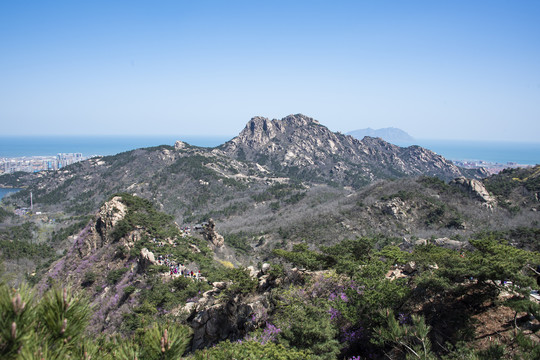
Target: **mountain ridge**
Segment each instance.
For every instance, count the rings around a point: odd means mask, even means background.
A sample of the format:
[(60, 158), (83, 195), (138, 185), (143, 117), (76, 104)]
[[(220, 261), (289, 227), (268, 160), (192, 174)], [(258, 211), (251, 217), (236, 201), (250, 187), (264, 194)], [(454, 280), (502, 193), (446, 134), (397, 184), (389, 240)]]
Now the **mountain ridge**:
[[(479, 170), (468, 170), (459, 168), (439, 155), (418, 146), (402, 148), (376, 138), (367, 137), (360, 141), (350, 136), (332, 132), (312, 118), (297, 113), (277, 121), (257, 116), (250, 120), (238, 136), (216, 148), (201, 148), (178, 141), (174, 147), (165, 145), (134, 150), (111, 156), (93, 158), (53, 172), (0, 177), (10, 183), (23, 183), (27, 188), (9, 198), (23, 208), (33, 192), (34, 204), (46, 211), (61, 210), (70, 214), (91, 213), (112, 193), (127, 192), (151, 199), (182, 221), (197, 219), (204, 214), (219, 211), (236, 213), (245, 207), (239, 203), (250, 200), (250, 196), (260, 196), (275, 184), (304, 184), (300, 187), (306, 189), (314, 186), (349, 187), (358, 189), (376, 180), (423, 176), (437, 176), (447, 181), (458, 177), (481, 178), (488, 174)], [(294, 185), (287, 192), (291, 198), (304, 191)]]
[(266, 118), (258, 116), (251, 119), (239, 135), (217, 148), (225, 154), (237, 159), (257, 162), (279, 172), (284, 170), (289, 175), (293, 172), (303, 173), (307, 178), (317, 178), (328, 181), (337, 181), (345, 185), (360, 186), (381, 178), (402, 177), (424, 175), (438, 176), (448, 181), (459, 176), (476, 177), (484, 177), (488, 174), (482, 171), (470, 172), (459, 168), (449, 161), (429, 150), (418, 146), (403, 148), (389, 143), (381, 139), (369, 137), (359, 140), (351, 136), (332, 132), (313, 118), (300, 114), (288, 116), (280, 120)]

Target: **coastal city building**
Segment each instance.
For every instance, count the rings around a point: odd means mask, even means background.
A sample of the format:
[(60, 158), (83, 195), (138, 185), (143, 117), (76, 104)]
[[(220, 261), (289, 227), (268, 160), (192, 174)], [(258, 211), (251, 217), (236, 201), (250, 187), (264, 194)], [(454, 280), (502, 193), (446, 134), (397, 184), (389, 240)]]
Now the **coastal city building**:
[(0, 174), (5, 173), (13, 173), (18, 171), (29, 172), (36, 172), (48, 170), (57, 170), (74, 163), (88, 159), (81, 153), (60, 153), (55, 156), (33, 156), (27, 157), (5, 158), (0, 158)]
[(496, 174), (507, 168), (519, 168), (517, 167), (525, 168), (532, 167), (532, 165), (520, 164), (513, 162), (502, 163), (492, 162), (480, 160), (453, 160), (452, 162), (457, 166), (468, 169), (472, 169), (483, 168), (487, 170), (491, 174)]

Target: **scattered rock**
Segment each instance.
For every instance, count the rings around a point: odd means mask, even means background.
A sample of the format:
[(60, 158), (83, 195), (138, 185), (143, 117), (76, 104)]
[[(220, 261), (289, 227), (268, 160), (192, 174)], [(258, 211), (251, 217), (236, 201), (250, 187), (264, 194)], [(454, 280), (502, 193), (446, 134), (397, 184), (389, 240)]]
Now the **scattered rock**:
[(256, 278), (258, 273), (256, 269), (255, 270), (254, 266), (248, 266), (247, 269), (249, 271), (251, 279), (252, 278)]
[(195, 310), (197, 303), (193, 302), (187, 302), (183, 308), (182, 307), (181, 312), (189, 315)]
[(462, 248), (468, 244), (468, 243), (455, 240), (452, 240), (446, 237), (442, 238), (438, 238), (434, 240), (433, 241), (434, 244), (445, 248), (456, 250), (458, 250)]
[(398, 220), (403, 220), (407, 218), (407, 213), (408, 207), (402, 199), (398, 198), (394, 198), (384, 202), (378, 202), (374, 205), (381, 210), (383, 214), (391, 215)]
[(225, 289), (228, 285), (228, 283), (226, 282), (215, 282), (212, 284), (215, 289), (220, 290), (221, 290)]
[(190, 248), (192, 249), (194, 253), (199, 253), (202, 251), (194, 244), (189, 244)]
[(268, 274), (269, 270), (270, 272), (271, 265), (268, 263), (264, 263), (262, 266), (261, 270), (263, 274)]
[(404, 265), (402, 272), (408, 275), (410, 275), (411, 274), (417, 270), (417, 266), (415, 262), (413, 261), (411, 261)]
[(257, 288), (259, 292), (263, 292), (267, 290), (272, 284), (272, 282), (270, 279), (270, 275), (264, 275), (259, 278), (258, 288)]
[(388, 279), (392, 281), (397, 279), (406, 277), (408, 276), (404, 274), (403, 271), (398, 268), (397, 269), (391, 270), (389, 270), (385, 276)]
[(419, 246), (423, 245), (427, 245), (428, 241), (427, 239), (419, 239), (414, 242), (414, 245)]
[(192, 351), (203, 348), (222, 340), (229, 339), (234, 340), (243, 338), (248, 332), (255, 329), (250, 317), (253, 313), (253, 307), (248, 304), (242, 303), (237, 299), (233, 299), (226, 303), (215, 304), (197, 313), (189, 323), (193, 331), (192, 347)]

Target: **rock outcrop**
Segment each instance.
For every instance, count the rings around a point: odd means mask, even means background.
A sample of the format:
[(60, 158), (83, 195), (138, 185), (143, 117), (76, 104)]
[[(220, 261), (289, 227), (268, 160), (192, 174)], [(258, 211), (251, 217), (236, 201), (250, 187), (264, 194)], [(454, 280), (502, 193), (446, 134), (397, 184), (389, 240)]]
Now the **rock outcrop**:
[(203, 237), (211, 244), (211, 248), (213, 249), (221, 247), (224, 245), (224, 239), (222, 235), (218, 234), (216, 230), (215, 229), (215, 224), (214, 220), (210, 218), (205, 226), (203, 227), (202, 232)]
[(380, 201), (375, 203), (373, 207), (380, 209), (383, 214), (391, 215), (393, 217), (398, 220), (405, 220), (407, 217), (407, 211), (411, 208), (404, 201), (397, 197), (387, 201)]
[(475, 179), (468, 179), (464, 177), (460, 177), (451, 181), (450, 185), (456, 186), (469, 194), (473, 197), (483, 202), (486, 206), (491, 207), (496, 205), (496, 199), (492, 196), (488, 192), (483, 183)]
[(127, 206), (121, 202), (121, 197), (117, 196), (102, 205), (99, 211), (90, 225), (89, 225), (77, 236), (75, 246), (81, 258), (106, 245), (110, 242), (111, 236), (110, 236), (116, 224), (124, 218), (127, 212)]
[(139, 258), (139, 272), (144, 272), (151, 265), (156, 265), (157, 263), (154, 254), (146, 248), (142, 248)]
[(175, 150), (181, 150), (186, 148), (187, 144), (184, 142), (179, 140), (175, 142), (174, 146)]
[(227, 339), (232, 341), (243, 338), (247, 333), (264, 324), (265, 315), (273, 311), (273, 306), (270, 300), (270, 288), (276, 284), (276, 279), (270, 277), (268, 273), (270, 269), (269, 264), (265, 264), (264, 270), (260, 271), (256, 277), (259, 283), (258, 292), (246, 298), (238, 294), (233, 296), (224, 293), (231, 284), (230, 282), (213, 282), (213, 289), (206, 292), (195, 302), (189, 302), (181, 308), (172, 313), (177, 315), (183, 313), (187, 316), (188, 322), (193, 331), (192, 350), (197, 350)]
[(237, 299), (233, 299), (226, 303), (220, 303), (209, 307), (201, 312), (197, 312), (190, 322), (190, 325), (193, 331), (192, 348), (193, 351), (227, 339), (235, 340), (243, 338), (248, 332), (254, 330), (255, 328), (250, 319), (254, 313), (254, 303), (246, 304), (241, 302)]

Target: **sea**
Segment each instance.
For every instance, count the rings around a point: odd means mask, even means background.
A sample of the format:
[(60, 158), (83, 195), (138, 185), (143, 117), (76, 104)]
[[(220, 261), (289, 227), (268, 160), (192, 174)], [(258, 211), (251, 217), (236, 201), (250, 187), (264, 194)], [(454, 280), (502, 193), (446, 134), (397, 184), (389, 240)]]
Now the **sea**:
[[(86, 157), (97, 155), (111, 155), (139, 148), (163, 145), (173, 145), (178, 139), (195, 146), (206, 147), (217, 147), (235, 136), (197, 136), (165, 135), (163, 136), (9, 136), (0, 136), (0, 158), (5, 158), (39, 156), (53, 156), (59, 153), (81, 153)], [(414, 142), (415, 144), (431, 150), (450, 160), (471, 161), (483, 161), (502, 164), (512, 163), (524, 165), (533, 165), (540, 164), (540, 142), (513, 142), (491, 141), (447, 140), (419, 139)], [(0, 189), (0, 200), (9, 193), (18, 191), (18, 189)], [(414, 143), (397, 143), (401, 146), (409, 146)]]
[(1, 202), (2, 198), (11, 193), (14, 193), (20, 190), (21, 189), (15, 188), (0, 188), (0, 200)]
[(162, 136), (9, 136), (0, 136), (0, 158), (8, 158), (28, 156), (54, 156), (60, 153), (82, 153), (86, 158), (95, 155), (113, 155), (134, 149), (162, 145), (173, 145), (177, 140), (181, 140), (195, 146), (206, 147), (215, 147), (233, 138), (235, 136), (185, 136), (166, 135)]
[[(87, 157), (94, 155), (112, 155), (122, 152), (139, 148), (163, 145), (173, 145), (178, 139), (195, 146), (206, 147), (213, 147), (221, 145), (235, 136), (199, 136), (165, 135), (163, 136), (10, 136), (0, 136), (0, 158), (5, 158), (29, 156), (53, 156), (59, 153), (81, 153)], [(540, 164), (540, 142), (514, 142), (492, 141), (448, 140), (418, 139), (415, 144), (431, 150), (450, 160), (480, 160), (505, 164), (509, 162), (530, 165)], [(402, 144), (398, 146), (407, 146), (414, 143)]]
[(449, 140), (439, 140), (421, 139), (416, 141), (416, 144), (435, 152), (449, 160), (472, 161), (484, 161), (501, 164), (514, 163), (525, 165), (533, 165), (540, 164), (540, 142), (516, 142), (494, 141)]
[[(0, 158), (7, 158), (28, 156), (53, 156), (59, 153), (81, 153), (86, 157), (97, 155), (112, 155), (134, 149), (162, 145), (173, 145), (178, 139), (195, 146), (206, 147), (213, 147), (221, 145), (235, 136), (197, 136), (165, 135), (163, 136), (10, 136), (0, 136)], [(457, 160), (484, 161), (503, 164), (514, 163), (525, 165), (533, 165), (540, 164), (540, 142), (513, 142), (491, 141), (447, 140), (420, 139), (415, 141), (415, 144), (429, 149), (450, 160)], [(412, 144), (398, 144), (400, 146), (407, 146)]]

